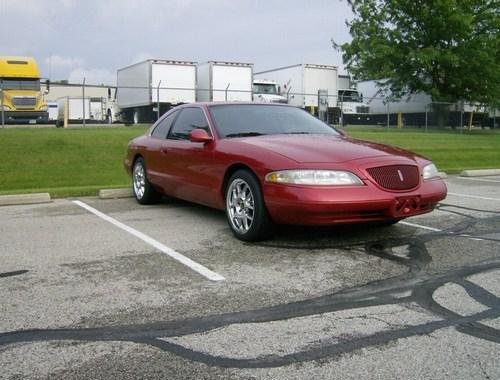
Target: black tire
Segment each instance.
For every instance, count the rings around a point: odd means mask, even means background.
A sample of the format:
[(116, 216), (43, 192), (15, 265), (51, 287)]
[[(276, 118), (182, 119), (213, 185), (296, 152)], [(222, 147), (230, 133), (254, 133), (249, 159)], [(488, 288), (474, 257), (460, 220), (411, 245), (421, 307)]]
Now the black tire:
[[(258, 179), (253, 174), (246, 170), (238, 170), (230, 177), (225, 193), (226, 216), (229, 225), (235, 237), (243, 241), (256, 241), (263, 240), (272, 236), (274, 232), (274, 225), (270, 218), (264, 202), (262, 193)], [(237, 194), (243, 194), (238, 197)]]
[(161, 198), (161, 194), (156, 191), (147, 179), (146, 168), (144, 160), (142, 157), (138, 157), (134, 163), (132, 173), (132, 187), (134, 196), (138, 203), (143, 204), (150, 204), (157, 203)]

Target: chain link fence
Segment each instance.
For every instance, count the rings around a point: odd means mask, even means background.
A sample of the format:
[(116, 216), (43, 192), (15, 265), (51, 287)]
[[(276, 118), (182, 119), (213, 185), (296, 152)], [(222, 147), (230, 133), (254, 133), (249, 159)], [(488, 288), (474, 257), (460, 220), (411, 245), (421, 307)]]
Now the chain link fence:
[[(96, 123), (153, 123), (163, 114), (177, 104), (191, 103), (199, 99), (225, 101), (266, 102), (266, 96), (238, 88), (229, 84), (223, 88), (214, 89), (170, 87), (165, 83), (159, 83), (155, 86), (131, 86), (121, 87), (80, 83), (50, 83), (42, 82), (39, 93), (32, 96), (45, 100), (49, 123), (61, 125), (71, 123), (91, 124)], [(391, 128), (450, 129), (459, 131), (475, 128), (499, 128), (500, 110), (479, 104), (431, 102), (427, 97), (410, 97), (401, 100), (392, 100), (378, 96), (367, 97), (353, 89), (348, 92), (342, 91), (338, 94), (318, 93), (301, 93), (290, 91), (279, 94), (278, 87), (269, 102), (286, 103), (303, 108), (314, 115), (333, 125), (352, 126), (367, 126)], [(8, 91), (0, 82), (1, 125), (17, 122), (10, 107), (17, 101), (19, 110), (24, 115), (29, 112), (28, 106), (23, 106), (22, 99), (9, 98)], [(25, 99), (24, 104), (30, 103)]]

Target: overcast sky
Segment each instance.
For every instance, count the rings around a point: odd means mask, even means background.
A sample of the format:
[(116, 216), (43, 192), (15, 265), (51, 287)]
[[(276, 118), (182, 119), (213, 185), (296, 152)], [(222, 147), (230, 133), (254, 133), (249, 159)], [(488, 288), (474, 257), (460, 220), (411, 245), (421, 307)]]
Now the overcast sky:
[(115, 84), (117, 69), (148, 58), (165, 58), (195, 61), (220, 60), (237, 61), (254, 63), (254, 71), (300, 63), (317, 63), (338, 65), (343, 72), (341, 55), (331, 47), (331, 38), (340, 43), (348, 41), (350, 37), (344, 21), (352, 15), (346, 1), (330, 0), (152, 0), (0, 0), (0, 30), (2, 39), (0, 55), (20, 55), (33, 56), (39, 63), (43, 76), (52, 79), (68, 79), (72, 82), (80, 82), (85, 75), (87, 83)]

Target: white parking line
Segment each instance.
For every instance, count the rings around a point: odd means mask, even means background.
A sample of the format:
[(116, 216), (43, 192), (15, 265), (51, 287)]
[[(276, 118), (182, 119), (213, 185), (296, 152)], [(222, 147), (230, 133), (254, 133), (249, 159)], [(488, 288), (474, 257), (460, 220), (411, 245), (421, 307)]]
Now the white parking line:
[(413, 227), (427, 230), (435, 232), (442, 232), (442, 230), (440, 229), (435, 228), (422, 225), (412, 223), (404, 221), (400, 221), (399, 224), (402, 224)]
[(462, 180), (476, 181), (483, 182), (485, 182), (500, 183), (500, 180), (486, 179), (473, 178), (465, 177), (455, 177)]
[[(399, 224), (401, 224), (416, 228), (418, 228), (434, 232), (443, 232), (443, 230), (432, 227), (427, 226), (408, 222), (404, 221), (400, 221)], [(454, 235), (459, 237), (463, 237), (476, 241), (483, 241), (484, 239), (472, 237), (471, 235), (467, 234), (457, 234), (453, 232), (446, 232), (447, 234)]]
[(125, 231), (142, 240), (177, 261), (181, 263), (210, 280), (213, 281), (225, 281), (224, 277), (212, 271), (177, 252), (154, 239), (135, 229), (124, 224), (92, 207), (81, 201), (76, 200), (72, 202), (106, 221)]
[(476, 199), (487, 200), (496, 201), (500, 201), (500, 198), (494, 198), (477, 196), (471, 195), (449, 192), (446, 194), (459, 197), (471, 198)]

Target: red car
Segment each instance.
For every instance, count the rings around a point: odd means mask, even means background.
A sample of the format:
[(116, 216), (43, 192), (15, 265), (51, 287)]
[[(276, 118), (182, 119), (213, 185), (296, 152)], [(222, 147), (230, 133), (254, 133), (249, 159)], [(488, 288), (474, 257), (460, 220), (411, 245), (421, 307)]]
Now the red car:
[(185, 105), (172, 109), (156, 122), (145, 135), (135, 138), (129, 143), (125, 166), (133, 181), (133, 193), (140, 204), (152, 203), (159, 200), (162, 194), (225, 210), (230, 228), (237, 238), (248, 242), (271, 236), (274, 224), (321, 225), (366, 222), (394, 223), (404, 218), (432, 211), (438, 202), (446, 197), (447, 190), (434, 164), (421, 156), (396, 148), (349, 138), (302, 110), (288, 105), (245, 103), (201, 103)]

